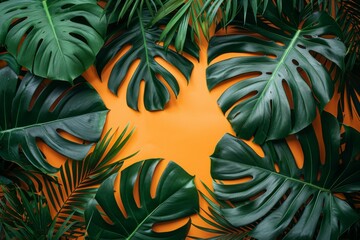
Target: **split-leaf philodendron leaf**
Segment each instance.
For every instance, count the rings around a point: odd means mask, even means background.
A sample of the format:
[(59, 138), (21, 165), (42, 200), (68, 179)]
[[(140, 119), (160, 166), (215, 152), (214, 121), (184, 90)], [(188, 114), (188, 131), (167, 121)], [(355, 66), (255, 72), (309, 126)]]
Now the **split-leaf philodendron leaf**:
[(314, 120), (317, 106), (320, 112), (333, 96), (334, 88), (331, 77), (325, 66), (318, 61), (311, 53), (317, 53), (332, 61), (342, 69), (344, 64), (345, 46), (338, 38), (342, 34), (340, 28), (330, 16), (322, 12), (318, 12), (311, 15), (302, 22), (297, 22), (293, 12), (284, 10), (283, 14), (291, 20), (278, 17), (273, 3), (269, 3), (268, 9), (264, 12), (264, 18), (271, 22), (266, 24), (264, 19), (258, 19), (257, 24), (238, 24), (240, 28), (244, 27), (257, 34), (231, 34), (224, 36), (217, 36), (212, 38), (209, 45), (208, 56), (209, 62), (223, 54), (233, 52), (250, 54), (250, 56), (233, 57), (210, 65), (207, 70), (207, 78), (208, 88), (211, 89), (232, 78), (252, 74), (245, 79), (235, 83), (225, 91), (219, 99), (218, 103), (224, 113), (230, 110), (228, 118), (237, 136), (248, 140), (253, 135), (255, 143), (262, 143), (267, 140), (278, 139), (302, 130)]
[(88, 68), (94, 61), (97, 53), (103, 45), (103, 39), (106, 29), (106, 23), (102, 8), (98, 5), (96, 0), (8, 0), (0, 3), (0, 45), (4, 44), (9, 52), (15, 57), (20, 65), (24, 66), (36, 75), (46, 78), (71, 82)]
[[(2, 102), (0, 109), (2, 116), (0, 119), (0, 157), (8, 161), (13, 161), (25, 169), (29, 170), (34, 168), (46, 173), (53, 173), (58, 170), (51, 166), (47, 161), (41, 152), (37, 144), (38, 139), (42, 141), (56, 151), (65, 156), (75, 160), (79, 160), (83, 159), (89, 150), (93, 143), (99, 139), (106, 119), (107, 110), (100, 97), (97, 93), (90, 85), (83, 81), (79, 81), (73, 86), (66, 82), (54, 81), (49, 81), (31, 74), (27, 73), (22, 80), (18, 80), (17, 76), (8, 66), (0, 70), (0, 98)], [(71, 141), (60, 134), (63, 131), (87, 142), (82, 144)]]
[[(169, 86), (176, 96), (180, 93), (179, 85), (175, 76), (171, 73), (163, 66), (157, 62), (156, 57), (159, 57), (178, 69), (185, 78), (189, 81), (193, 67), (193, 63), (180, 54), (170, 49), (166, 49), (158, 43), (162, 31), (161, 26), (165, 25), (169, 19), (163, 19), (154, 26), (149, 28), (152, 17), (146, 10), (141, 13), (139, 11), (138, 14), (133, 20), (127, 29), (124, 24), (116, 26), (115, 38), (102, 48), (97, 57), (97, 69), (100, 74), (110, 60), (111, 60), (123, 49), (127, 46), (131, 47), (116, 61), (109, 78), (108, 86), (111, 91), (116, 94), (120, 86), (124, 80), (130, 67), (136, 60), (140, 60), (139, 64), (131, 77), (130, 82), (127, 88), (127, 93), (126, 97), (128, 106), (135, 110), (138, 110), (138, 101), (141, 81), (145, 81), (144, 104), (146, 109), (152, 111), (164, 109), (165, 105), (170, 99)], [(183, 51), (198, 59), (198, 46), (193, 42), (187, 40)]]
[[(170, 162), (162, 174), (156, 188), (156, 192), (154, 197), (151, 196), (151, 186), (153, 184), (153, 177), (160, 160), (161, 159), (152, 159), (136, 163), (127, 168), (121, 172), (120, 185), (120, 189), (114, 188), (116, 178), (117, 174), (113, 175), (101, 185), (94, 200), (90, 202), (88, 207), (85, 213), (85, 217), (88, 224), (88, 231), (90, 239), (140, 239), (144, 240), (153, 239), (185, 239), (191, 224), (190, 220), (184, 225), (176, 229), (165, 232), (153, 231), (154, 224), (164, 223), (180, 219), (195, 213), (199, 210), (198, 195), (193, 178), (174, 162)], [(119, 195), (126, 214), (121, 211), (116, 200), (115, 195)], [(139, 198), (139, 203), (134, 199), (134, 194), (138, 194)], [(101, 207), (101, 212), (97, 206)]]
[[(360, 133), (352, 128), (345, 126), (345, 133), (341, 135), (338, 121), (329, 113), (323, 112), (321, 121), (322, 125), (322, 139), (318, 141), (314, 128), (310, 126), (301, 131), (297, 136), (300, 143), (304, 158), (303, 166), (299, 168), (286, 140), (269, 141), (261, 146), (265, 157), (261, 157), (243, 141), (230, 135), (225, 135), (218, 144), (211, 158), (211, 176), (219, 182), (214, 182), (214, 189), (217, 199), (231, 203), (226, 207), (222, 207), (220, 212), (234, 227), (240, 227), (255, 223), (256, 227), (248, 234), (257, 239), (314, 239), (336, 239), (354, 223), (360, 219), (359, 214), (346, 198), (347, 193), (358, 193), (360, 189)], [(325, 147), (325, 158), (322, 162), (319, 147), (322, 141)], [(241, 183), (230, 183), (231, 180), (243, 179), (248, 177), (252, 179)]]

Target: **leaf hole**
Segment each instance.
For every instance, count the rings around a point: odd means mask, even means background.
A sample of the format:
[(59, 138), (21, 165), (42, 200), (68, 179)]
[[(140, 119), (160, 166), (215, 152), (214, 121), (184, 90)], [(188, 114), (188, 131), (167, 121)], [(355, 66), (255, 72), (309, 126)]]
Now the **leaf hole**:
[(299, 44), (297, 44), (298, 47), (302, 49), (306, 49), (307, 48), (303, 45)]
[(139, 188), (140, 174), (138, 174), (135, 181), (133, 189), (133, 194), (132, 192), (134, 200), (138, 208), (140, 208), (141, 207), (140, 198)]
[(69, 85), (66, 83), (65, 82), (63, 86), (60, 86), (56, 89), (59, 90), (64, 90), (55, 100), (51, 105), (49, 109), (49, 112), (53, 112), (59, 104), (64, 97), (73, 89), (76, 85), (70, 88), (65, 89), (65, 85)]
[[(32, 110), (36, 102), (43, 91), (50, 83), (50, 80), (44, 79), (38, 86), (33, 94), (31, 99), (27, 110), (30, 111)], [(42, 104), (41, 102), (40, 104)]]
[(76, 5), (74, 4), (65, 4), (61, 6), (61, 9), (67, 9), (72, 7)]
[(282, 85), (287, 98), (289, 104), (291, 109), (294, 109), (294, 103), (291, 89), (290, 89), (289, 85), (286, 80), (283, 79), (282, 81)]
[(297, 60), (293, 59), (292, 58), (292, 63), (297, 66), (299, 66), (299, 62)]
[(249, 198), (250, 201), (254, 201), (260, 197), (267, 192), (265, 191), (267, 190), (263, 190), (257, 193), (253, 196)]
[(65, 131), (61, 129), (56, 129), (56, 132), (63, 138), (69, 141), (80, 144), (84, 144), (85, 142), (84, 140), (73, 135), (68, 132)]
[(159, 162), (157, 162), (159, 163), (155, 166), (154, 173), (151, 184), (150, 189), (150, 194), (153, 199), (156, 197), (156, 193), (158, 185), (159, 182), (162, 175), (162, 174), (167, 166), (167, 164), (164, 160)]
[(91, 26), (91, 25), (85, 17), (81, 16), (77, 16), (72, 18), (69, 20), (76, 23), (78, 23), (86, 25)]
[(73, 37), (78, 39), (83, 42), (87, 45), (88, 43), (87, 39), (79, 34), (71, 32), (68, 34), (71, 35)]
[(314, 37), (310, 35), (303, 35), (304, 38), (308, 39), (312, 39)]
[[(116, 177), (114, 184), (114, 192), (115, 200), (117, 204), (118, 208), (119, 206), (120, 211), (125, 218), (128, 218), (128, 215), (125, 209), (124, 205), (122, 201), (120, 191), (121, 193), (120, 184), (121, 174), (118, 174)], [(106, 213), (105, 216), (107, 216)]]
[(286, 138), (286, 141), (294, 157), (295, 161), (296, 164), (299, 169), (302, 169), (304, 164), (304, 155), (301, 146), (300, 142), (297, 139), (295, 135), (291, 135)]
[(302, 68), (298, 67), (296, 68), (298, 72), (303, 79), (309, 87), (310, 88), (312, 88), (312, 84), (308, 75)]
[(188, 223), (189, 221), (189, 217), (184, 217), (182, 218), (170, 221), (155, 223), (152, 228), (153, 231), (158, 233), (174, 231), (182, 227)]
[(317, 181), (320, 181), (322, 173), (320, 170), (319, 170), (317, 174)]
[(246, 176), (241, 178), (229, 180), (221, 180), (221, 184), (232, 185), (242, 184), (248, 182), (249, 182), (254, 178), (251, 176)]
[(275, 163), (274, 166), (276, 172), (279, 173), (280, 171), (280, 169), (278, 163)]

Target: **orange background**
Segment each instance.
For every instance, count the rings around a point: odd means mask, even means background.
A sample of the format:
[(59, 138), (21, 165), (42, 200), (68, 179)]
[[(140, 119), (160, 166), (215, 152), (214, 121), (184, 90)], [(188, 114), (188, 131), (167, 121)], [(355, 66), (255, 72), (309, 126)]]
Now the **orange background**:
[[(210, 172), (210, 157), (217, 143), (225, 133), (234, 134), (229, 123), (217, 104), (217, 99), (226, 88), (233, 84), (231, 80), (210, 92), (208, 91), (206, 83), (207, 53), (207, 41), (202, 40), (200, 46), (200, 61), (190, 58), (194, 65), (194, 69), (189, 84), (178, 70), (161, 59), (155, 59), (176, 76), (180, 86), (180, 93), (177, 98), (172, 93), (170, 102), (163, 111), (149, 112), (144, 109), (142, 94), (144, 90), (144, 83), (141, 87), (139, 103), (139, 113), (131, 109), (126, 105), (126, 91), (130, 78), (139, 62), (134, 63), (128, 71), (126, 80), (121, 86), (117, 97), (107, 89), (107, 83), (110, 72), (114, 63), (124, 52), (119, 53), (116, 59), (108, 64), (102, 74), (101, 79), (97, 74), (93, 66), (83, 75), (100, 94), (109, 111), (103, 133), (104, 135), (110, 128), (114, 131), (118, 128), (118, 135), (128, 123), (131, 129), (135, 129), (134, 133), (123, 150), (115, 160), (123, 158), (135, 152), (140, 151), (137, 155), (130, 159), (126, 160), (122, 169), (138, 161), (150, 158), (165, 158), (157, 172), (158, 174), (155, 178), (159, 178), (161, 171), (170, 159), (182, 167), (191, 175), (195, 175), (195, 182), (200, 191), (205, 191), (200, 181), (211, 187), (212, 183)], [(56, 166), (63, 164), (64, 158), (47, 147), (42, 145), (41, 147), (50, 162)], [(298, 144), (292, 136), (288, 140), (300, 166), (303, 156)], [(211, 235), (201, 231), (192, 226), (189, 235), (205, 238)], [(340, 97), (336, 94), (326, 110), (336, 114), (337, 99)], [(208, 226), (195, 215), (191, 218), (193, 223), (203, 226)], [(186, 222), (183, 220), (166, 226), (165, 229), (169, 229)], [(262, 156), (261, 149), (250, 141), (247, 142)], [(215, 60), (216, 61), (236, 55), (234, 54), (227, 54)], [(200, 207), (206, 209), (205, 201), (200, 198)], [(345, 118), (345, 123), (353, 125), (349, 117)], [(315, 124), (317, 129), (321, 129), (318, 118)], [(357, 118), (355, 126), (359, 131), (360, 125)], [(164, 227), (155, 229), (161, 231)]]

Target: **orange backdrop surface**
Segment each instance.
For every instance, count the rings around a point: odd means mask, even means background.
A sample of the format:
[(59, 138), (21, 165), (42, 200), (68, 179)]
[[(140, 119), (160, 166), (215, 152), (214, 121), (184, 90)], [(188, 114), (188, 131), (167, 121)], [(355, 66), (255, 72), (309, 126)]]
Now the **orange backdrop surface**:
[[(145, 88), (142, 84), (139, 102), (139, 113), (131, 109), (126, 105), (126, 91), (130, 78), (138, 63), (134, 63), (128, 71), (126, 80), (121, 86), (117, 96), (111, 93), (107, 87), (107, 83), (110, 71), (115, 61), (110, 62), (99, 78), (94, 67), (90, 68), (84, 75), (91, 85), (98, 91), (109, 110), (103, 134), (110, 130), (119, 129), (118, 133), (127, 125), (136, 130), (124, 149), (116, 159), (120, 159), (138, 151), (137, 155), (125, 161), (123, 169), (135, 162), (150, 158), (161, 158), (165, 159), (158, 169), (156, 179), (160, 176), (162, 168), (166, 166), (167, 161), (172, 160), (181, 166), (190, 174), (195, 176), (195, 181), (199, 190), (204, 191), (201, 181), (211, 187), (212, 181), (210, 174), (210, 157), (217, 143), (225, 133), (235, 134), (217, 104), (217, 99), (221, 94), (233, 81), (227, 82), (209, 93), (206, 85), (207, 49), (207, 43), (203, 40), (200, 45), (200, 61), (190, 58), (194, 65), (194, 69), (189, 84), (185, 79), (175, 68), (160, 59), (155, 59), (176, 76), (180, 86), (180, 93), (176, 99), (173, 93), (170, 102), (163, 111), (149, 112), (144, 109), (142, 94)], [(64, 158), (42, 144), (42, 149), (47, 157), (55, 166), (59, 166), (64, 162)], [(302, 165), (302, 153), (294, 137), (289, 137), (288, 140), (299, 164)], [(191, 226), (190, 235), (206, 238), (211, 236)], [(335, 114), (338, 96), (337, 94), (326, 109)], [(159, 231), (175, 227), (186, 222), (184, 220), (155, 229)], [(192, 218), (193, 223), (206, 226), (195, 214)], [(261, 149), (250, 141), (246, 141), (261, 155)], [(200, 199), (200, 207), (206, 208), (205, 202)], [(117, 55), (118, 59), (126, 50), (126, 49)], [(360, 128), (358, 119), (355, 128)], [(227, 54), (221, 58), (227, 58), (232, 55)], [(346, 118), (348, 125), (350, 120)]]

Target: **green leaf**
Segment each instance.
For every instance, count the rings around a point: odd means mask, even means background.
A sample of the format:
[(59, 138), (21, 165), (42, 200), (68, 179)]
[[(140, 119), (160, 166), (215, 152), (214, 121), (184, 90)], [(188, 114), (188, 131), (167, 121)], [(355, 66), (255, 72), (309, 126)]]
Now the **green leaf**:
[[(52, 81), (47, 81), (28, 72), (19, 84), (15, 74), (8, 67), (0, 70), (6, 73), (0, 73), (0, 98), (2, 102), (0, 109), (2, 113), (0, 120), (0, 157), (8, 161), (12, 161), (19, 165), (23, 168), (29, 170), (37, 169), (45, 173), (54, 173), (58, 169), (53, 167), (46, 161), (37, 144), (38, 139), (42, 141), (56, 151), (63, 155), (72, 159), (79, 160), (83, 159), (94, 142), (99, 140), (106, 117), (107, 110), (98, 94), (90, 85), (83, 81), (79, 81), (73, 86), (66, 82)], [(83, 144), (68, 140), (60, 134), (61, 130), (85, 141)]]
[[(94, 200), (90, 202), (85, 212), (85, 217), (88, 224), (88, 232), (90, 239), (166, 239), (185, 239), (190, 226), (190, 220), (184, 225), (176, 229), (165, 232), (156, 232), (151, 228), (156, 224), (171, 221), (186, 217), (198, 211), (199, 207), (197, 190), (196, 189), (193, 178), (180, 167), (171, 161), (162, 174), (157, 186), (155, 198), (151, 196), (150, 190), (153, 180), (153, 176), (160, 159), (153, 159), (136, 163), (122, 171), (120, 181), (120, 189), (114, 189), (116, 174), (112, 176), (101, 185)], [(119, 196), (124, 207), (126, 214), (122, 213), (116, 200), (114, 193)], [(134, 194), (138, 195), (140, 200), (139, 207), (134, 198)], [(103, 211), (99, 211), (97, 207), (101, 207)], [(105, 221), (103, 217), (106, 217), (110, 221)], [(138, 188), (134, 187), (138, 184)]]
[[(210, 90), (229, 79), (250, 74), (246, 79), (236, 82), (223, 93), (217, 102), (224, 113), (230, 110), (227, 117), (237, 135), (242, 138), (248, 139), (253, 135), (255, 143), (262, 143), (267, 140), (278, 139), (300, 131), (310, 124), (316, 116), (316, 107), (321, 111), (331, 98), (334, 91), (333, 82), (325, 66), (313, 57), (311, 53), (319, 53), (343, 69), (345, 50), (344, 44), (335, 36), (341, 36), (341, 31), (333, 19), (325, 13), (319, 12), (315, 13), (300, 23), (289, 22), (285, 19), (279, 19), (273, 11), (267, 10), (264, 15), (265, 19), (270, 21), (270, 26), (264, 21), (258, 21), (257, 25), (246, 24), (247, 29), (260, 35), (239, 34), (213, 37), (210, 42), (208, 52), (209, 62), (223, 54), (233, 52), (255, 54), (250, 56), (235, 57), (210, 65), (207, 70), (207, 83)], [(294, 15), (288, 18), (296, 18)], [(302, 27), (297, 26), (302, 23)]]
[[(113, 136), (109, 136), (110, 132), (108, 132), (100, 142), (96, 144), (95, 149), (82, 161), (75, 161), (67, 160), (62, 166), (59, 172), (59, 183), (50, 182), (45, 180), (44, 183), (46, 190), (45, 195), (48, 200), (49, 205), (54, 209), (57, 217), (57, 227), (61, 226), (67, 220), (70, 224), (76, 220), (77, 224), (67, 231), (74, 233), (79, 229), (85, 229), (84, 211), (88, 202), (94, 198), (100, 184), (110, 176), (119, 171), (123, 164), (123, 161), (133, 156), (134, 154), (117, 161), (113, 161), (114, 156), (119, 153), (132, 135), (132, 131), (126, 135), (127, 126), (110, 148), (108, 148)], [(73, 218), (68, 219), (69, 214), (73, 214)]]
[[(135, 110), (138, 110), (138, 100), (141, 82), (145, 81), (144, 103), (147, 110), (152, 111), (164, 109), (165, 105), (170, 100), (170, 94), (168, 89), (159, 77), (161, 76), (177, 97), (179, 93), (179, 85), (175, 77), (164, 67), (155, 60), (155, 56), (161, 58), (178, 69), (185, 78), (189, 81), (193, 67), (193, 63), (178, 53), (169, 49), (166, 49), (158, 44), (159, 39), (162, 32), (161, 26), (166, 24), (168, 20), (161, 21), (155, 26), (149, 28), (148, 26), (151, 20), (151, 15), (144, 11), (141, 15), (139, 12), (137, 17), (127, 29), (124, 25), (116, 26), (115, 33), (110, 37), (111, 41), (101, 50), (97, 57), (97, 69), (100, 75), (106, 64), (114, 58), (121, 50), (127, 46), (131, 46), (129, 50), (127, 51), (119, 58), (111, 71), (108, 86), (111, 91), (116, 94), (126, 75), (130, 66), (137, 60), (141, 60), (130, 80), (127, 90), (127, 102), (128, 106)], [(191, 41), (187, 41), (184, 51), (194, 57), (198, 58), (198, 46)]]
[(265, 10), (269, 0), (244, 0), (240, 1), (222, 0), (205, 0), (204, 3), (203, 9), (206, 13), (206, 19), (210, 25), (215, 22), (216, 23), (221, 22), (222, 26), (226, 26), (237, 17), (242, 17), (244, 22), (246, 22), (248, 12), (250, 7), (251, 7), (253, 17), (256, 17), (258, 10), (261, 5), (265, 12)]
[(106, 6), (105, 10), (107, 17), (109, 23), (113, 23), (118, 22), (124, 19), (127, 19), (127, 24), (129, 25), (133, 19), (137, 17), (137, 11), (148, 10), (151, 15), (153, 16), (158, 12), (160, 7), (163, 5), (162, 0), (108, 0)]
[[(194, 42), (194, 36), (196, 36), (199, 40), (202, 32), (206, 36), (204, 37), (208, 38), (208, 23), (205, 21), (202, 10), (202, 5), (201, 1), (195, 0), (183, 1), (185, 0), (169, 0), (159, 9), (151, 22), (152, 25), (167, 17), (172, 17), (166, 25), (160, 37), (160, 41), (164, 41), (164, 46), (167, 48), (174, 40), (174, 45), (176, 50), (180, 52), (183, 51), (187, 37), (189, 34), (191, 38)], [(177, 34), (175, 35), (175, 31)]]
[[(53, 240), (59, 239), (59, 236), (63, 236), (67, 229), (71, 227), (76, 222), (70, 223), (66, 220), (60, 229), (55, 230), (54, 227), (56, 220), (51, 218), (49, 207), (44, 199), (44, 197), (33, 192), (27, 192), (17, 187), (15, 190), (3, 189), (4, 197), (0, 201), (0, 222), (4, 228), (3, 230), (7, 240), (14, 239), (35, 240), (33, 239), (44, 240), (46, 239)], [(68, 216), (71, 217), (72, 213)]]
[[(360, 133), (350, 127), (346, 127), (344, 135), (340, 138), (340, 127), (335, 117), (323, 111), (322, 118), (322, 140), (317, 141), (314, 129), (310, 126), (303, 130), (297, 135), (304, 155), (304, 162), (302, 168), (298, 167), (289, 146), (285, 140), (269, 141), (261, 146), (265, 157), (261, 157), (243, 141), (227, 134), (220, 140), (211, 158), (211, 176), (215, 179), (214, 186), (215, 195), (222, 201), (228, 201), (231, 207), (221, 207), (221, 214), (233, 225), (237, 227), (255, 223), (256, 227), (250, 232), (250, 236), (259, 239), (336, 239), (354, 223), (359, 220), (360, 216), (356, 210), (349, 204), (350, 200), (338, 198), (336, 194), (358, 193), (360, 189), (360, 163), (358, 159), (360, 152)], [(321, 162), (319, 146), (320, 142), (324, 142), (325, 150), (325, 163)], [(250, 176), (251, 180), (240, 183), (232, 183), (228, 181), (246, 178)]]
[(101, 7), (97, 5), (97, 1), (93, 0), (9, 0), (0, 3), (0, 44), (4, 44), (9, 52), (16, 57), (19, 64), (27, 68), (36, 75), (46, 78), (67, 81), (71, 82), (88, 68), (94, 61), (96, 55), (102, 46), (106, 28), (106, 22), (105, 18), (101, 18), (103, 11)]

